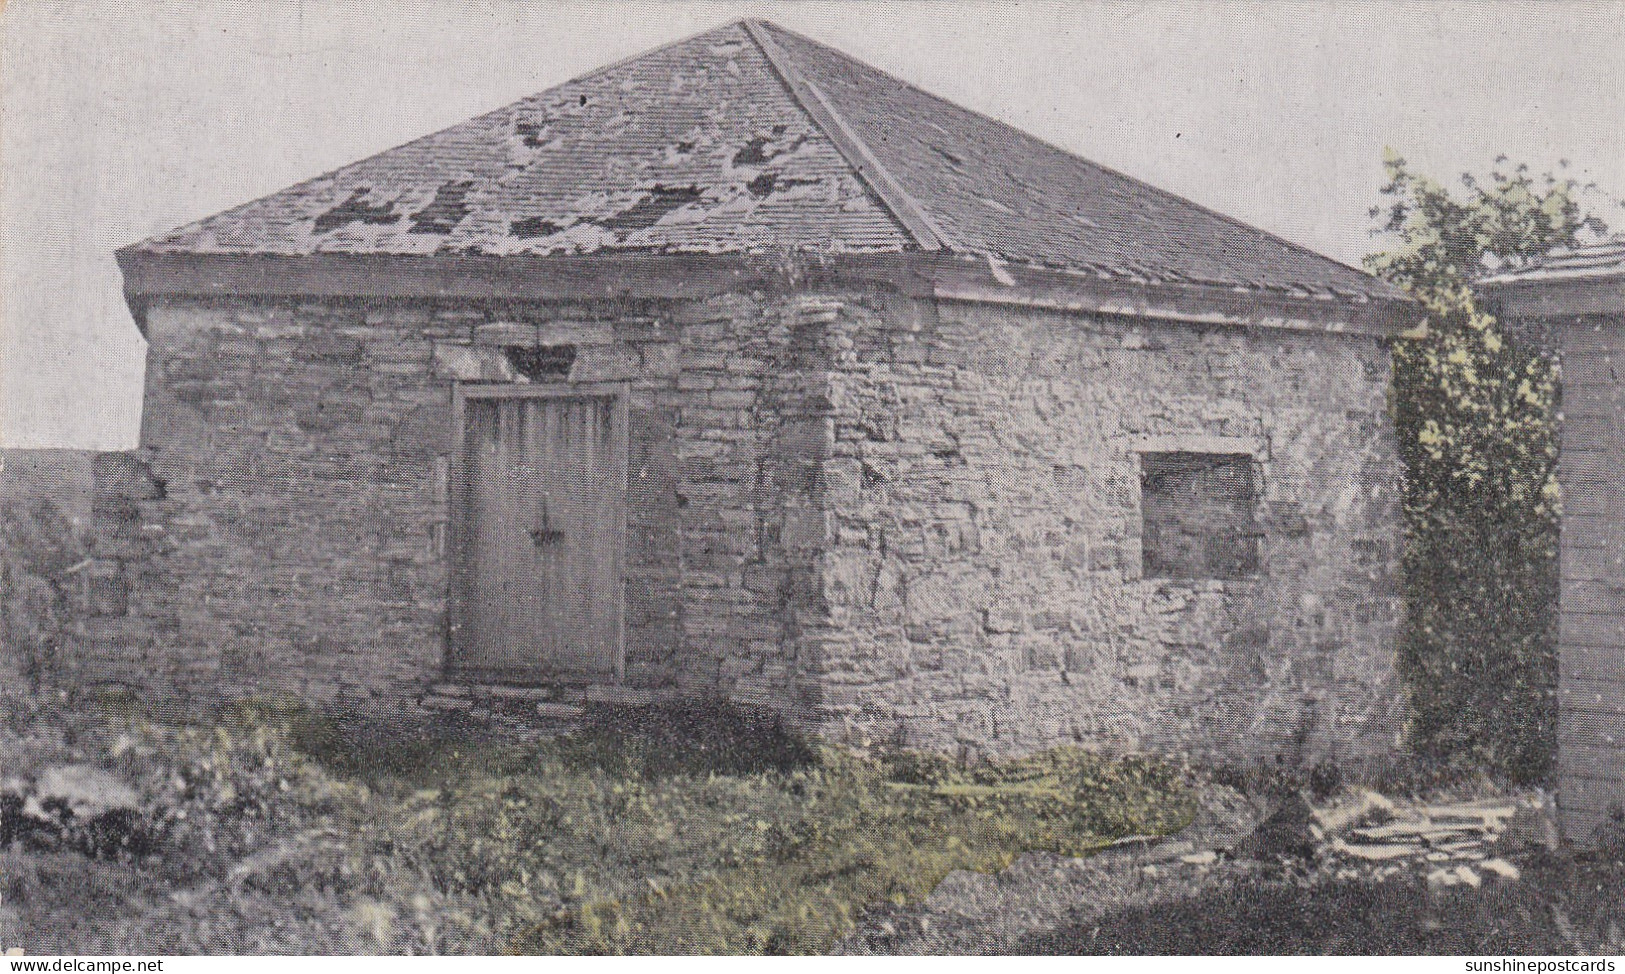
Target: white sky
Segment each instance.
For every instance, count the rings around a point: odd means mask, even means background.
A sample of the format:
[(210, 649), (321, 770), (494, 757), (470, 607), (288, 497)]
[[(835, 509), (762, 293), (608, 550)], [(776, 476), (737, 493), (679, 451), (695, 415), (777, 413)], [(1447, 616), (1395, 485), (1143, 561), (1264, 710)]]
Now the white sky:
[[(10, 0), (0, 19), (0, 445), (124, 448), (137, 437), (143, 347), (122, 300), (112, 250), (490, 110), (607, 62), (747, 14), (764, 16), (1074, 151), (1354, 264), (1373, 246), (1367, 209), (1377, 201), (1384, 145), (1441, 179), (1488, 170), (1499, 152), (1543, 169), (1571, 159), (1571, 174), (1625, 200), (1625, 0), (1578, 3), (1049, 3), (891, 2), (521, 3), (516, 0), (82, 3)], [(1598, 197), (1611, 223), (1625, 226), (1625, 211)]]

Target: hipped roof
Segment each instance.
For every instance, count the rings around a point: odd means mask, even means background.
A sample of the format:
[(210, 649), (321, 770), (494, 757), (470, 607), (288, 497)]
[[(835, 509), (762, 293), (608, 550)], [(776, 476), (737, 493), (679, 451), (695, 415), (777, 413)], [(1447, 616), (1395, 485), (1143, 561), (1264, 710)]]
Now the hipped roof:
[(522, 257), (528, 267), (588, 267), (580, 258), (635, 257), (639, 268), (659, 266), (645, 258), (726, 256), (799, 255), (836, 262), (916, 256), (935, 266), (978, 267), (984, 280), (954, 285), (966, 293), (1037, 286), (1059, 304), (1073, 291), (1129, 289), (1142, 298), (1112, 297), (1107, 308), (1143, 304), (1144, 288), (1181, 295), (1212, 293), (1233, 309), (1245, 296), (1284, 300), (1336, 325), (1349, 317), (1323, 305), (1404, 307), (1400, 292), (1370, 275), (1050, 145), (1008, 125), (952, 104), (826, 46), (762, 20), (738, 21), (607, 67), (469, 121), (126, 249), (120, 255), (131, 293), (163, 292), (165, 276), (203, 278), (217, 291), (303, 273), (290, 259), (352, 256), (366, 261), (349, 267), (389, 267), (382, 257), (464, 260), (464, 269)]

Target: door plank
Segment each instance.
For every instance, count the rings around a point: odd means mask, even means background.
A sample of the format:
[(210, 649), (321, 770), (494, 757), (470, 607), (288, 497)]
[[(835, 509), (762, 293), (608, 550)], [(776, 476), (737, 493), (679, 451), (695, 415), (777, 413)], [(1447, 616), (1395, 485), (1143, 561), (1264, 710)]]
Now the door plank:
[(591, 394), (468, 398), (464, 415), (465, 501), (454, 514), (463, 521), (459, 526), (457, 630), (453, 640), (453, 668), (524, 680), (618, 677), (622, 669), (623, 583), (626, 453), (625, 406), (618, 395)]

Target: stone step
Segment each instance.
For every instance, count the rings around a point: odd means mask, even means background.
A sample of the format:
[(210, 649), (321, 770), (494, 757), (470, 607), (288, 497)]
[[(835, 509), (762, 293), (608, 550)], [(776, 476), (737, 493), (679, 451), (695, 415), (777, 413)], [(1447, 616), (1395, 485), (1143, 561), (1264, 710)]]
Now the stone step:
[(581, 688), (564, 688), (552, 685), (519, 685), (472, 683), (444, 681), (431, 687), (430, 694), (435, 696), (485, 700), (553, 701), (558, 700), (579, 700), (583, 693)]
[(419, 699), (419, 705), (426, 709), (440, 711), (466, 711), (471, 709), (473, 705), (471, 700), (466, 697), (460, 697), (447, 695), (437, 692), (432, 692)]
[(675, 691), (664, 693), (645, 688), (632, 687), (619, 684), (524, 685), (442, 681), (429, 687), (424, 699), (460, 699), (478, 701), (516, 701), (568, 705), (595, 704), (633, 706), (646, 706), (674, 697)]
[[(428, 710), (442, 712), (458, 712), (481, 718), (494, 716), (491, 704), (497, 702), (508, 704), (519, 703), (521, 711), (534, 713), (538, 718), (549, 720), (575, 720), (585, 714), (585, 708), (578, 703), (536, 698), (542, 695), (542, 688), (495, 688), (482, 686), (450, 685), (437, 685), (419, 699), (419, 705)], [(512, 706), (498, 708), (506, 719), (524, 719), (523, 714), (514, 714)]]

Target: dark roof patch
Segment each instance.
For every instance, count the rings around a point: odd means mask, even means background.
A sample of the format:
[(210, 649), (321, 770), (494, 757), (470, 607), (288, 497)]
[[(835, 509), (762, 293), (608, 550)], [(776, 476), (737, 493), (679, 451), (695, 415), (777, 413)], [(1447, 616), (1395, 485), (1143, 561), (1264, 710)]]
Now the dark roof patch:
[(612, 230), (629, 232), (643, 230), (653, 227), (669, 214), (704, 198), (704, 191), (697, 186), (671, 187), (656, 185), (630, 207), (611, 216), (596, 221), (602, 226)]
[(471, 210), (465, 199), (474, 186), (472, 179), (441, 184), (430, 204), (411, 216), (412, 225), (408, 232), (419, 233), (450, 234)]
[(545, 218), (532, 216), (512, 220), (509, 227), (509, 233), (513, 236), (520, 239), (527, 239), (549, 236), (562, 231), (565, 227)]
[(366, 203), (365, 199), (371, 191), (369, 187), (358, 187), (342, 202), (316, 217), (314, 221), (314, 231), (318, 234), (324, 234), (354, 222), (381, 225), (393, 224), (400, 220), (400, 214), (394, 212), (394, 201), (387, 201), (377, 204)]

